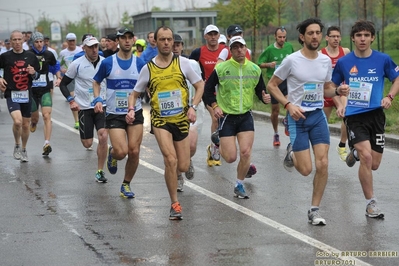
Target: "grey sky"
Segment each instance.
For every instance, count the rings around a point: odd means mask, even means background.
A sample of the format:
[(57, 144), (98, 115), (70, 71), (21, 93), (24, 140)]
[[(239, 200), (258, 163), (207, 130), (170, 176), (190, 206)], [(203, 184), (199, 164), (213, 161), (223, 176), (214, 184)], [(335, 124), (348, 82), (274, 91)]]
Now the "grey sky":
[[(171, 8), (176, 11), (184, 9), (193, 5), (200, 7), (209, 6), (212, 1), (196, 0), (41, 0), (37, 1), (33, 0), (2, 0), (0, 7), (0, 35), (8, 34), (11, 31), (16, 29), (25, 30), (33, 30), (33, 19), (36, 21), (44, 14), (51, 19), (59, 21), (62, 25), (67, 21), (78, 21), (82, 17), (81, 6), (88, 5), (98, 13), (103, 18), (106, 10), (110, 18), (111, 16), (116, 18), (126, 10), (130, 14), (142, 13), (150, 10), (154, 6), (162, 8)], [(97, 24), (102, 25), (101, 17)], [(117, 24), (116, 20), (114, 23)]]

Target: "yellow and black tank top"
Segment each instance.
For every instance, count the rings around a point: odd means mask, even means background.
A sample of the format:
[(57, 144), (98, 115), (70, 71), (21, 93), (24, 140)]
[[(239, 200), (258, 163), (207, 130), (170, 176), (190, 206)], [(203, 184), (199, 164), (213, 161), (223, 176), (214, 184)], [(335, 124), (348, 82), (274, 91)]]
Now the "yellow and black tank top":
[(178, 125), (181, 123), (186, 124), (188, 120), (187, 113), (189, 106), (189, 88), (180, 65), (180, 61), (178, 56), (174, 55), (170, 64), (164, 68), (157, 66), (152, 60), (148, 63), (149, 75), (150, 75), (148, 88), (151, 96), (151, 122), (153, 126), (158, 127), (165, 125), (167, 123), (173, 123)]

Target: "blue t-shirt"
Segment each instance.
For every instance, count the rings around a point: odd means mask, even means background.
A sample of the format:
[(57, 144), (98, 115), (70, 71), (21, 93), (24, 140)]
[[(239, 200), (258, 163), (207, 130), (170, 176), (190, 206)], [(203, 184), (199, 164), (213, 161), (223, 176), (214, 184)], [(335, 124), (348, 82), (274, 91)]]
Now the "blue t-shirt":
[(352, 52), (339, 59), (333, 71), (332, 77), (332, 81), (337, 85), (343, 82), (351, 87), (350, 88), (345, 115), (346, 116), (367, 112), (380, 108), (381, 108), (381, 100), (384, 96), (384, 78), (388, 78), (391, 82), (399, 76), (399, 68), (388, 55), (372, 49), (372, 54), (366, 58), (359, 58)]
[(149, 61), (158, 54), (158, 50), (156, 45), (156, 47), (152, 47), (151, 45), (148, 45), (146, 49), (143, 52), (140, 57), (145, 63), (151, 62)]
[[(111, 71), (113, 61), (112, 56), (105, 58), (101, 63), (100, 67), (93, 79), (99, 83), (101, 83), (103, 79), (108, 77)], [(116, 55), (117, 60), (119, 67), (125, 70), (129, 68), (132, 62), (132, 57), (128, 60), (123, 60), (121, 59)], [(140, 72), (142, 68), (145, 64), (143, 60), (140, 58), (136, 58), (136, 66), (138, 71)]]

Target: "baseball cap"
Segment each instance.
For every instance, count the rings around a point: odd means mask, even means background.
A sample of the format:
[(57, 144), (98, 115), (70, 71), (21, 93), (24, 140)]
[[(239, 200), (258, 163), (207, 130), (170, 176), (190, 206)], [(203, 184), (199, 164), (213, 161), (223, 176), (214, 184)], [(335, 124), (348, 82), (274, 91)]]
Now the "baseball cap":
[(44, 37), (42, 33), (38, 32), (34, 32), (33, 34), (32, 32), (31, 38), (32, 42), (34, 42), (41, 39), (42, 40), (44, 40)]
[(5, 39), (4, 43), (7, 44), (11, 43), (10, 42), (10, 40), (9, 39)]
[(117, 38), (117, 35), (115, 34), (109, 34), (106, 36), (106, 40), (107, 39), (111, 40), (115, 42)]
[(66, 35), (66, 39), (67, 41), (72, 40), (76, 40), (77, 38), (75, 34), (73, 33), (69, 33)]
[(174, 36), (174, 42), (183, 43), (183, 41), (182, 37), (178, 34), (174, 34), (173, 38)]
[(243, 31), (240, 25), (230, 25), (227, 29), (226, 31), (228, 36), (232, 36), (238, 33), (242, 33)]
[(246, 43), (244, 39), (240, 36), (234, 36), (234, 37), (230, 39), (229, 47), (231, 48), (232, 44), (235, 43), (239, 42), (240, 43), (244, 45), (246, 45)]
[(222, 43), (226, 44), (227, 43), (227, 39), (225, 35), (224, 34), (220, 34), (220, 36), (218, 40), (218, 43)]
[(126, 26), (125, 28), (121, 28), (118, 30), (116, 35), (119, 36), (121, 36), (127, 33), (131, 33), (134, 37), (134, 32), (128, 28)]
[(207, 26), (204, 31), (204, 35), (209, 33), (210, 32), (215, 31), (219, 33), (219, 30), (217, 26), (211, 24)]
[(93, 37), (93, 34), (87, 33), (83, 35), (82, 38), (82, 43), (89, 37)]
[(99, 44), (99, 42), (96, 37), (92, 36), (89, 36), (84, 40), (83, 45), (86, 46), (90, 46), (88, 47), (95, 45), (95, 44)]

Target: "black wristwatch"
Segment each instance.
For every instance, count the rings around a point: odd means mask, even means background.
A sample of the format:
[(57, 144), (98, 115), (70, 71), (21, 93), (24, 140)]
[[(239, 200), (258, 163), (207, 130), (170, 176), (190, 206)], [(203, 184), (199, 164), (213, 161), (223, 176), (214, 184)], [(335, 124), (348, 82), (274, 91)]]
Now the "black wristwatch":
[(190, 107), (194, 109), (196, 112), (197, 110), (197, 105), (191, 105)]

